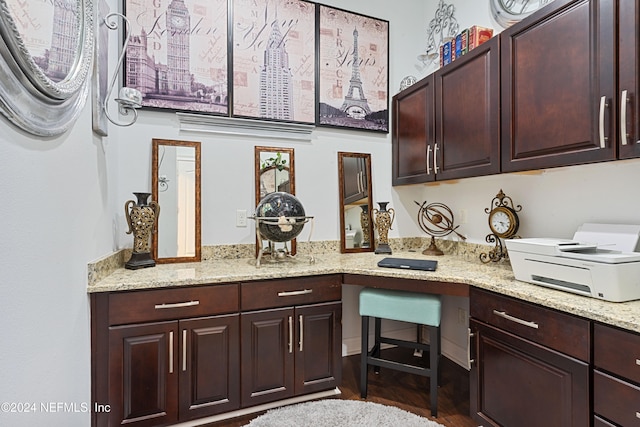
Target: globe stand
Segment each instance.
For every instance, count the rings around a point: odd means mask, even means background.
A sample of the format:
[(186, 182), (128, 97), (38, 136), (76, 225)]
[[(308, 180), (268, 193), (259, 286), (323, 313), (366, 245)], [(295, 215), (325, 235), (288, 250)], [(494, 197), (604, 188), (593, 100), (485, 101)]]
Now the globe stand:
[(425, 249), (422, 253), (422, 254), (426, 255), (430, 255), (439, 256), (444, 255), (443, 251), (438, 248), (435, 241), (435, 237), (431, 235), (431, 241), (429, 247)]
[[(278, 242), (265, 238), (260, 231), (260, 224), (276, 226), (282, 225), (282, 219), (273, 217), (258, 217), (254, 216), (249, 218), (256, 220), (256, 235), (258, 240), (259, 250), (256, 259), (256, 267), (261, 267), (263, 256), (268, 256), (272, 262), (281, 262), (288, 259), (293, 260), (297, 259), (297, 255), (292, 255), (287, 244), (294, 239)], [(286, 217), (286, 221), (292, 221), (296, 224), (305, 224), (311, 221), (311, 228), (308, 239), (310, 241), (313, 230), (313, 217), (307, 216), (302, 217)], [(308, 255), (309, 259), (309, 263), (314, 263), (315, 259), (312, 255)], [(282, 248), (277, 248), (277, 243), (282, 243)], [(265, 240), (269, 244), (265, 252)]]

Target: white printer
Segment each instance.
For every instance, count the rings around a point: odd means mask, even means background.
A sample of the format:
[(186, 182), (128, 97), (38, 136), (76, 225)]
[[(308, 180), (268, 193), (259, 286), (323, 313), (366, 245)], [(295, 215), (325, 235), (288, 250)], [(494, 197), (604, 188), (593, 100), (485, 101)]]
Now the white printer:
[(572, 239), (536, 238), (514, 239), (506, 240), (509, 258), (516, 279), (522, 281), (613, 302), (621, 302), (640, 299), (640, 252), (637, 252), (640, 233), (640, 225), (598, 224), (587, 223), (579, 227)]

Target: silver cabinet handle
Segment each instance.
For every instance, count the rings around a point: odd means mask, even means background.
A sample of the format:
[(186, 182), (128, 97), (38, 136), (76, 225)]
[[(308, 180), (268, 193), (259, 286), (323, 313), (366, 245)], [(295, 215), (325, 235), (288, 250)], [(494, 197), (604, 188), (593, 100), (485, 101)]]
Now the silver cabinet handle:
[(174, 369), (173, 364), (173, 331), (170, 331), (169, 334), (169, 373), (172, 374)]
[(299, 317), (299, 351), (302, 352), (303, 350), (303, 338), (304, 340), (303, 333), (304, 335), (303, 317), (301, 314)]
[(182, 351), (182, 370), (185, 371), (187, 370), (187, 330), (183, 328), (183, 339), (182, 346), (183, 344)]
[(158, 304), (154, 305), (155, 309), (165, 309), (180, 308), (185, 307), (196, 306), (200, 304), (199, 300), (192, 300), (192, 301), (176, 303), (166, 303)]
[(540, 327), (537, 323), (530, 321), (523, 320), (516, 317), (510, 315), (503, 311), (493, 310), (494, 314), (506, 319), (525, 326), (537, 329)]
[(427, 148), (427, 157), (426, 161), (427, 165), (427, 175), (430, 175), (431, 173), (431, 169), (430, 165), (431, 161), (430, 159), (432, 150), (431, 145), (428, 145)]
[[(468, 352), (468, 366), (470, 367), (475, 363), (475, 359), (471, 359), (471, 339), (475, 338), (476, 334), (472, 332), (470, 328), (468, 328), (468, 340), (467, 344)], [(476, 353), (477, 355), (477, 350)]]
[(639, 418), (640, 420), (640, 412), (636, 412), (636, 418)]
[(636, 365), (639, 365), (640, 367), (640, 359), (636, 359)]
[(310, 294), (314, 291), (311, 289), (303, 289), (305, 290), (289, 291), (284, 291), (277, 293), (278, 297), (296, 296), (308, 294)]
[(628, 137), (626, 126), (627, 114), (628, 92), (627, 90), (623, 90), (621, 94), (620, 113), (620, 131), (621, 145), (627, 145)]
[(289, 316), (288, 320), (289, 326), (289, 340), (288, 347), (289, 353), (292, 353), (293, 351), (293, 320), (292, 316)]
[(433, 161), (434, 167), (434, 174), (437, 174), (439, 169), (437, 163), (437, 153), (439, 149), (438, 144), (439, 143), (435, 143), (434, 146), (434, 157)]
[(602, 96), (600, 101), (599, 116), (599, 140), (601, 148), (606, 148), (605, 142), (607, 138), (605, 137), (604, 130), (604, 121), (605, 109), (608, 105), (606, 101), (606, 96)]

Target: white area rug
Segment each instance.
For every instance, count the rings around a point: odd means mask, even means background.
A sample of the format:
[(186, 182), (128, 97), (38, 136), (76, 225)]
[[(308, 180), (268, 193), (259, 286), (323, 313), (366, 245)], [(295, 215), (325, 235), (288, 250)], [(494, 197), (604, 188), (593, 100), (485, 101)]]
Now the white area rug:
[(370, 402), (334, 399), (326, 399), (292, 405), (273, 409), (253, 420), (246, 427), (332, 427), (336, 426), (355, 427), (437, 427), (443, 425), (398, 408)]

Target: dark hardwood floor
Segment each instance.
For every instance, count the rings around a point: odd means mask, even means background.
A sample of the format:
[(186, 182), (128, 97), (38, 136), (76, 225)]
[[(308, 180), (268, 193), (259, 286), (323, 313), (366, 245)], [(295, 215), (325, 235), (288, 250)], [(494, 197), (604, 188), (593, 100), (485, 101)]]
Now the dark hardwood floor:
[[(368, 394), (367, 401), (398, 407), (402, 409), (436, 421), (447, 427), (476, 427), (477, 425), (469, 416), (469, 375), (467, 371), (449, 360), (443, 357), (441, 364), (441, 377), (438, 398), (438, 418), (432, 418), (429, 406), (429, 378), (382, 368), (380, 374), (374, 374), (371, 367), (369, 371)], [(343, 358), (343, 379), (339, 388), (342, 392), (338, 399), (360, 400), (359, 376), (360, 368), (360, 355), (354, 355)], [(206, 427), (242, 427), (261, 414), (257, 413), (207, 425)], [(384, 357), (392, 357), (397, 360), (415, 364), (415, 358), (410, 350), (398, 348), (383, 350)]]

